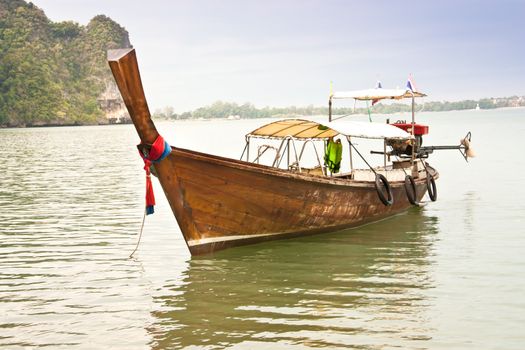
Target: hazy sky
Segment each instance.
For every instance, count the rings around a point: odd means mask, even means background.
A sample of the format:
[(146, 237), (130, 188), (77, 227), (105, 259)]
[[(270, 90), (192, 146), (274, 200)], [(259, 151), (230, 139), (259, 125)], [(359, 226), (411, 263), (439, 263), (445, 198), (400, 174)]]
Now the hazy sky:
[(290, 0), (240, 1), (96, 0), (33, 0), (53, 21), (74, 20), (84, 25), (97, 14), (108, 15), (128, 30), (132, 44), (136, 48), (147, 97), (152, 111), (170, 104), (178, 113), (218, 101), (253, 102), (256, 106), (323, 105), (327, 103), (330, 80), (334, 85), (334, 91), (371, 88), (379, 78), (385, 88), (405, 85), (408, 74), (412, 73), (419, 89), (429, 94), (428, 101), (519, 95), (525, 95), (525, 1), (372, 1)]

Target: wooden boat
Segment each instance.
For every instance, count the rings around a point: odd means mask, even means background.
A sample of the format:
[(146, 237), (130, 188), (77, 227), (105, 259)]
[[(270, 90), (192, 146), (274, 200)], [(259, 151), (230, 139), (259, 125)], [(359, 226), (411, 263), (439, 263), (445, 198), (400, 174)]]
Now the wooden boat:
[[(272, 165), (257, 164), (265, 150), (260, 148), (257, 157), (250, 161), (249, 150), (252, 137), (281, 141), (280, 152), (289, 154), (295, 142), (303, 141), (304, 145), (315, 142), (326, 144), (330, 137), (340, 135), (348, 140), (350, 153), (359, 153), (352, 142), (355, 137), (383, 139), (386, 150), (387, 144), (401, 141), (415, 147), (416, 141), (415, 135), (393, 125), (379, 124), (363, 132), (363, 125), (334, 121), (323, 123), (306, 120), (285, 120), (268, 124), (247, 135), (247, 143), (241, 160), (226, 158), (181, 148), (173, 147), (167, 158), (152, 166), (168, 200), (189, 249), (192, 255), (209, 253), (230, 247), (270, 240), (336, 231), (383, 219), (401, 212), (418, 203), (429, 189), (435, 194), (435, 181), (438, 177), (438, 172), (423, 161), (424, 155), (413, 153), (386, 166), (387, 152), (385, 151), (385, 166), (364, 170), (352, 169), (346, 173), (330, 173), (322, 164), (314, 170), (302, 168), (299, 163), (301, 156), (296, 152), (295, 161), (290, 164), (290, 155), (285, 166), (278, 164), (284, 157), (277, 157)], [(130, 115), (146, 152), (159, 135), (150, 116), (141, 81), (134, 49), (108, 51), (108, 61)], [(362, 135), (351, 132), (357, 128)], [(330, 101), (339, 97), (332, 94)]]

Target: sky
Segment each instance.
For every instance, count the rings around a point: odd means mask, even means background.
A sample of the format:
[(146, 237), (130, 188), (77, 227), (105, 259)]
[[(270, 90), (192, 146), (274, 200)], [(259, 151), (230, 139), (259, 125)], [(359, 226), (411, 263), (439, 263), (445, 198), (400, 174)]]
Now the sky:
[(136, 50), (146, 95), (152, 111), (171, 105), (178, 113), (208, 105), (218, 100), (240, 103), (250, 102), (257, 106), (319, 106), (327, 104), (330, 80), (336, 92), (372, 88), (379, 79), (384, 88), (404, 87), (411, 73), (419, 90), (428, 94), (427, 101), (474, 99), (518, 95), (525, 95), (525, 0), (478, 1), (468, 0), (410, 1), (267, 0), (263, 1), (247, 0), (147, 0), (32, 0), (53, 21), (71, 20), (84, 25), (97, 14), (107, 15), (127, 29), (132, 44)]

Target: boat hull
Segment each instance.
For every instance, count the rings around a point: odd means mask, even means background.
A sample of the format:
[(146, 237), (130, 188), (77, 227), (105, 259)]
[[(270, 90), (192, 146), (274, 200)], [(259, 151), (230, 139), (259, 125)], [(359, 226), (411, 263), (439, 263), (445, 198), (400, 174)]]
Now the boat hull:
[[(230, 247), (263, 241), (340, 230), (379, 220), (398, 213), (410, 207), (405, 191), (404, 182), (392, 182), (393, 205), (387, 207), (380, 201), (373, 182), (363, 182), (333, 177), (308, 175), (173, 147), (171, 154), (165, 159), (155, 164), (154, 168), (192, 255), (209, 253)], [(140, 139), (142, 147), (151, 147), (159, 135), (152, 120), (144, 93), (134, 49), (109, 50), (108, 55), (109, 65)], [(426, 179), (424, 175), (415, 179), (417, 201), (426, 193)]]
[[(393, 206), (386, 206), (380, 201), (373, 183), (326, 177), (313, 176), (235, 160), (174, 147), (168, 158), (155, 165), (155, 170), (192, 255), (205, 254), (231, 247), (265, 241), (341, 230), (380, 220), (408, 209), (411, 205), (408, 201), (403, 182), (391, 183), (394, 202)], [(416, 190), (419, 201), (426, 192), (426, 179), (416, 179)]]

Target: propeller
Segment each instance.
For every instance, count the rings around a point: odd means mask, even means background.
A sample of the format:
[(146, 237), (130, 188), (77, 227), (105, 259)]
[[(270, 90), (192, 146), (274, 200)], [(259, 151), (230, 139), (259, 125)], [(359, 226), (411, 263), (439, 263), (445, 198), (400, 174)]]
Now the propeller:
[(471, 146), (471, 132), (468, 132), (464, 138), (460, 140), (460, 151), (467, 162), (468, 162), (468, 158), (473, 158), (477, 156)]

